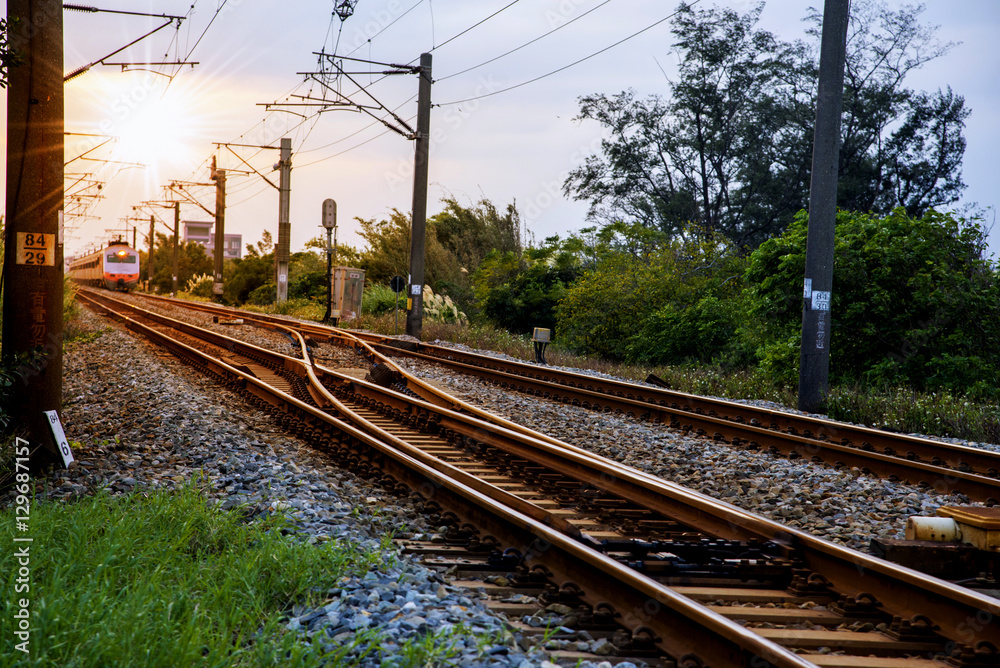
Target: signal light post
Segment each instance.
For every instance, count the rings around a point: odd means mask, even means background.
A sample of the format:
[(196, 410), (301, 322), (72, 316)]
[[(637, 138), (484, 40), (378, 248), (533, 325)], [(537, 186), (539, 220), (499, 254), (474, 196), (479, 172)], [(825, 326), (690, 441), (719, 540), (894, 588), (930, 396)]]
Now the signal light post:
[(335, 237), (337, 225), (337, 206), (335, 200), (331, 199), (327, 199), (323, 201), (322, 210), (322, 215), (321, 222), (327, 233), (327, 246), (326, 250), (327, 260), (327, 272), (326, 276), (327, 290), (326, 308), (322, 323), (327, 324), (331, 318), (332, 301), (333, 297), (332, 292), (332, 261), (336, 242)]

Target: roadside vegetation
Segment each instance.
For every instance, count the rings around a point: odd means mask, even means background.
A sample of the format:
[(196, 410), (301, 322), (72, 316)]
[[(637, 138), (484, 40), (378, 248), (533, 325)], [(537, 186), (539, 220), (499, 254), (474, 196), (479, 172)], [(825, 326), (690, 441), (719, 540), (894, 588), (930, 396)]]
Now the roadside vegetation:
[[(515, 203), (499, 208), (485, 199), (467, 205), (448, 197), (427, 225), (426, 285), (429, 290), (422, 336), (533, 359), (529, 334), (535, 326), (552, 329), (549, 363), (594, 369), (642, 381), (652, 372), (678, 390), (738, 399), (761, 399), (796, 405), (810, 160), (820, 14), (808, 14), (806, 39), (788, 44), (757, 28), (760, 4), (743, 11), (682, 7), (672, 26), (680, 72), (661, 95), (599, 93), (581, 98), (579, 121), (600, 124), (607, 134), (601, 148), (565, 179), (565, 194), (590, 203), (590, 225), (566, 236), (536, 240), (526, 231)], [(971, 111), (950, 87), (930, 93), (907, 88), (906, 74), (951, 49), (920, 21), (920, 6), (892, 10), (878, 0), (862, 0), (852, 7), (845, 97), (832, 307), (831, 386), (825, 408), (830, 417), (900, 431), (1000, 442), (1000, 283), (995, 262), (986, 256), (986, 211), (949, 209), (962, 195), (963, 124)], [(390, 334), (403, 332), (406, 314), (392, 315), (397, 296), (386, 288), (391, 276), (408, 274), (409, 217), (396, 210), (383, 220), (358, 220), (363, 249), (340, 248), (338, 262), (365, 269), (368, 283), (361, 317), (344, 325)], [(321, 252), (292, 259), (302, 267), (286, 304), (266, 306), (266, 289), (256, 288), (263, 308), (314, 318), (324, 297), (322, 281), (306, 282), (307, 267), (322, 268)], [(261, 264), (269, 273), (272, 261), (260, 247)]]
[[(387, 536), (380, 549), (365, 549), (337, 539), (314, 545), (295, 535), (284, 516), (274, 515), (247, 522), (239, 512), (218, 510), (192, 485), (175, 491), (157, 490), (144, 494), (115, 497), (102, 493), (70, 503), (40, 502), (32, 505), (30, 656), (18, 651), (13, 640), (0, 648), (0, 664), (7, 666), (50, 665), (85, 666), (279, 666), (356, 665), (359, 657), (378, 652), (382, 640), (376, 628), (358, 632), (349, 642), (327, 651), (284, 626), (294, 606), (322, 606), (342, 576), (362, 576), (398, 558)], [(393, 665), (418, 667), (450, 655), (454, 638), (444, 633), (404, 643), (394, 655), (399, 660)], [(6, 590), (14, 593), (18, 569), (11, 549), (0, 558)], [(3, 602), (3, 615), (14, 620), (16, 596), (8, 596)], [(6, 526), (14, 525), (13, 511), (0, 511)], [(484, 635), (484, 647), (498, 640)], [(472, 634), (470, 629), (456, 629), (456, 633)]]

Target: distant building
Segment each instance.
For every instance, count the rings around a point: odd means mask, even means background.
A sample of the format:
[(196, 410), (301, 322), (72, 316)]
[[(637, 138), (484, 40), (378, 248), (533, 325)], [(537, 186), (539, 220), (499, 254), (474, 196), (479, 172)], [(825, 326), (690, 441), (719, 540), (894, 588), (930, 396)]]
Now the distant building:
[[(215, 241), (214, 222), (183, 221), (182, 233), (184, 242), (192, 241), (201, 244), (205, 249), (208, 256), (214, 259)], [(242, 234), (224, 234), (224, 259), (238, 259), (242, 257)]]

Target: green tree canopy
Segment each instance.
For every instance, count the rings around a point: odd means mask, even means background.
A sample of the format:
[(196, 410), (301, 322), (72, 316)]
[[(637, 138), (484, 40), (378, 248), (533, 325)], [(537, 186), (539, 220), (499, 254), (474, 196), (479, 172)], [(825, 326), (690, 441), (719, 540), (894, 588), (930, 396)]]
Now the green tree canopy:
[[(178, 288), (183, 290), (191, 278), (197, 275), (211, 273), (213, 268), (212, 259), (208, 257), (203, 246), (196, 242), (179, 242), (178, 253)], [(161, 293), (168, 293), (172, 290), (173, 262), (173, 239), (157, 232), (153, 258), (154, 262), (154, 271), (152, 287)], [(140, 250), (140, 279), (145, 281), (148, 275), (148, 253)]]
[[(931, 211), (916, 219), (900, 208), (883, 217), (847, 212), (838, 212), (832, 302), (831, 379), (835, 381), (860, 381), (875, 385), (908, 384), (918, 388), (945, 388), (961, 393), (997, 397), (996, 379), (1000, 370), (1000, 281), (994, 268), (984, 259), (985, 231), (980, 225)], [(775, 378), (793, 386), (798, 363), (807, 217), (803, 211), (783, 235), (765, 242), (751, 256), (746, 278), (751, 290), (751, 317), (765, 326), (761, 359)]]
[(462, 267), (472, 273), (491, 251), (508, 252), (518, 254), (522, 251), (521, 236), (522, 226), (519, 213), (514, 203), (509, 204), (503, 212), (499, 211), (493, 203), (484, 198), (472, 207), (462, 207), (455, 198), (449, 197), (442, 200), (446, 209), (431, 218), (438, 241), (456, 257)]
[[(591, 202), (590, 217), (598, 222), (629, 221), (676, 236), (691, 220), (709, 232), (725, 234), (738, 248), (752, 248), (787, 227), (795, 213), (808, 204), (821, 15), (809, 14), (811, 42), (786, 43), (755, 27), (764, 6), (761, 2), (744, 14), (721, 8), (698, 9), (683, 4), (673, 22), (674, 47), (679, 60), (677, 79), (668, 83), (668, 96), (640, 98), (632, 90), (613, 95), (598, 94), (581, 97), (579, 119), (596, 121), (610, 132), (600, 151), (570, 173), (563, 187), (567, 195)], [(956, 202), (963, 189), (960, 167), (966, 143), (961, 133), (968, 113), (962, 97), (951, 92), (918, 93), (903, 86), (907, 73), (947, 51), (950, 45), (936, 42), (933, 31), (918, 24), (920, 6), (891, 11), (879, 0), (853, 2), (846, 72), (839, 201), (841, 207), (886, 214), (899, 205), (918, 217), (930, 207)]]
[[(408, 276), (409, 269), (411, 218), (407, 215), (394, 208), (388, 219), (381, 220), (356, 218), (360, 226), (359, 234), (367, 245), (358, 255), (359, 264), (366, 272), (366, 280), (387, 284), (394, 275)], [(442, 282), (457, 282), (460, 278), (460, 265), (454, 254), (437, 240), (435, 221), (429, 219), (426, 226), (425, 249), (425, 273), (424, 282), (438, 292)]]
[(738, 328), (738, 300), (742, 286), (744, 262), (725, 237), (699, 231), (686, 234), (686, 238), (663, 239), (663, 233), (634, 224), (617, 223), (605, 227), (596, 236), (596, 245), (588, 252), (597, 259), (566, 292), (558, 307), (558, 329), (562, 343), (582, 353), (622, 361), (645, 363), (711, 362), (724, 353), (732, 344)]
[(572, 243), (566, 244), (552, 236), (541, 248), (530, 248), (520, 252), (495, 250), (489, 253), (480, 265), (473, 278), (474, 292), (477, 304), (486, 318), (497, 326), (519, 334), (530, 333), (535, 326), (556, 330), (556, 307), (565, 295), (567, 287), (579, 276), (580, 265)]

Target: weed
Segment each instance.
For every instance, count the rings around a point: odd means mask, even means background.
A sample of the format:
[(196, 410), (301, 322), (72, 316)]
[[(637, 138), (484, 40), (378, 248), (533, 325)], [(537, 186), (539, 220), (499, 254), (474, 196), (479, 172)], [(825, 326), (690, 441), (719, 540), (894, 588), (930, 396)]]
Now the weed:
[[(171, 493), (164, 491), (114, 498), (103, 493), (71, 504), (39, 503), (32, 506), (31, 665), (173, 666), (180, 665), (273, 665), (276, 656), (282, 665), (316, 665), (324, 651), (283, 630), (279, 615), (294, 604), (314, 605), (322, 601), (322, 594), (344, 574), (362, 574), (382, 562), (380, 555), (334, 540), (315, 547), (280, 535), (286, 521), (278, 515), (250, 524), (241, 524), (239, 515), (211, 508), (193, 487)], [(1, 665), (27, 665), (25, 656), (9, 643), (0, 650)], [(9, 550), (0, 560), (8, 591), (13, 591), (17, 570)], [(12, 597), (0, 606), (7, 617), (13, 618)], [(0, 512), (7, 525), (13, 525), (12, 510)]]

